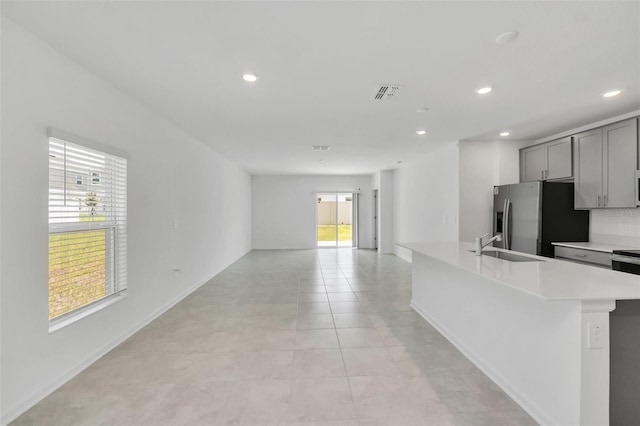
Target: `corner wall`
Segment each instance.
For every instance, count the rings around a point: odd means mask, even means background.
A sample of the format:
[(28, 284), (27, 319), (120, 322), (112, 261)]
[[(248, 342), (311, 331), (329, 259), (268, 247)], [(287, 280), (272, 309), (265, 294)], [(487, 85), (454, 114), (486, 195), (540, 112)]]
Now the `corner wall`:
[(459, 241), (474, 241), (475, 237), (492, 232), (493, 228), (492, 218), (493, 210), (493, 186), (498, 185), (510, 184), (519, 182), (519, 149), (530, 142), (510, 141), (462, 141), (459, 145), (460, 190), (459, 194), (460, 226)]
[(316, 193), (321, 192), (332, 192), (359, 193), (359, 236), (360, 248), (372, 248), (372, 195), (370, 175), (321, 176), (307, 175), (256, 175), (251, 177), (252, 193), (252, 249), (311, 249), (317, 247), (317, 230), (316, 226), (317, 204)]
[(378, 194), (378, 219), (377, 223), (378, 227), (377, 231), (378, 239), (378, 253), (383, 254), (393, 254), (395, 245), (394, 232), (395, 223), (394, 212), (395, 208), (394, 185), (394, 170), (382, 170), (377, 174), (379, 175)]
[[(394, 242), (458, 241), (459, 188), (458, 163), (458, 148), (456, 142), (450, 142), (431, 152), (424, 158), (403, 164), (394, 174), (393, 186), (394, 205), (393, 210), (394, 232)], [(406, 260), (411, 260), (411, 252), (405, 248), (395, 245), (393, 252), (398, 256)]]
[[(167, 121), (61, 55), (8, 20), (2, 17), (1, 47), (2, 57), (2, 126), (0, 255), (2, 259), (1, 280), (1, 416), (3, 424), (10, 421), (176, 302), (250, 250), (251, 232), (251, 194), (250, 177), (246, 172), (200, 143)], [(47, 221), (48, 177), (48, 142), (45, 129), (50, 126), (129, 152), (128, 183), (128, 294), (126, 299), (53, 333), (48, 333), (48, 225)]]

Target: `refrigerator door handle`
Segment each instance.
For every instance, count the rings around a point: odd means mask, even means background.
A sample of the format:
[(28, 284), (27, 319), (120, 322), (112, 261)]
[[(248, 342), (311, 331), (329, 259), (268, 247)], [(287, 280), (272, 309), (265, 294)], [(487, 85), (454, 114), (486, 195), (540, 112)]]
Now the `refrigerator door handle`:
[(511, 249), (510, 238), (511, 237), (510, 232), (510, 213), (511, 203), (510, 199), (505, 199), (504, 219), (504, 233), (503, 231), (504, 247), (505, 249), (509, 250)]
[(503, 216), (502, 231), (502, 235), (503, 239), (502, 246), (505, 250), (506, 249), (508, 248), (507, 237), (508, 234), (507, 229), (507, 223), (508, 219), (507, 215), (508, 209), (508, 199), (504, 199), (503, 210)]

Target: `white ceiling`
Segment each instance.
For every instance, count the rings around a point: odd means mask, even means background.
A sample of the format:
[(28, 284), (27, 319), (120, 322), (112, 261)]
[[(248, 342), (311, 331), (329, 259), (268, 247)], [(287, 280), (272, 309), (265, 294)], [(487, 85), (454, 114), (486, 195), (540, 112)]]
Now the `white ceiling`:
[[(2, 2), (2, 13), (55, 48), (146, 105), (253, 174), (366, 174), (433, 153), (433, 148), (445, 142), (468, 139), (496, 139), (499, 131), (511, 129), (513, 139), (536, 139), (597, 120), (640, 109), (640, 2), (494, 2), (486, 1), (458, 2), (206, 2), (167, 1), (91, 2)], [(384, 103), (373, 100), (378, 83), (395, 83), (405, 85), (397, 100)], [(508, 45), (496, 45), (495, 38), (504, 31), (519, 30), (520, 37)], [(248, 84), (240, 78), (248, 70), (259, 75), (258, 83)], [(611, 88), (621, 88), (624, 94), (607, 100), (600, 95)], [(481, 97), (473, 91), (486, 84), (495, 87), (492, 93)], [(332, 145), (330, 152), (313, 152), (311, 145)], [(429, 131), (422, 138), (414, 132), (421, 127)], [(431, 109), (424, 114), (415, 111), (424, 105)]]

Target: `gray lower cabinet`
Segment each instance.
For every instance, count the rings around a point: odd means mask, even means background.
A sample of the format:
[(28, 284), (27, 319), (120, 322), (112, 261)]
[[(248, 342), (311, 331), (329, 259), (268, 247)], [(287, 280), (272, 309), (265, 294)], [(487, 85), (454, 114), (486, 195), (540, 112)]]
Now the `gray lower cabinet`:
[(634, 185), (634, 176), (638, 161), (638, 150), (637, 119), (634, 118), (607, 126), (582, 133), (574, 136), (575, 209), (611, 208), (635, 208)]
[(571, 178), (573, 173), (572, 162), (572, 141), (571, 136), (561, 139), (522, 149), (520, 153), (521, 171), (520, 182), (529, 182), (542, 180), (561, 179)]
[(559, 259), (568, 260), (574, 262), (603, 267), (609, 269), (612, 267), (611, 253), (603, 252), (560, 246), (555, 246), (554, 251), (554, 257)]

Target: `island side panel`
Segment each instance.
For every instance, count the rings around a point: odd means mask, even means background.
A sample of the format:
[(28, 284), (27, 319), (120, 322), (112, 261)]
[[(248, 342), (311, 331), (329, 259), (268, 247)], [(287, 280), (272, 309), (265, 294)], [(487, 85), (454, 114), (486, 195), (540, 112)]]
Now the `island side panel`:
[[(550, 302), (512, 289), (488, 279), (413, 251), (412, 307), (436, 328), (541, 424), (581, 424), (581, 356), (582, 322), (581, 303), (577, 301)], [(478, 257), (478, 268), (482, 268), (483, 257)]]
[[(597, 426), (608, 425), (610, 421), (609, 411), (610, 371), (610, 339), (609, 335), (610, 325), (610, 312), (615, 309), (615, 301), (611, 300), (603, 301), (582, 301), (582, 357), (581, 368), (582, 372), (581, 389), (581, 420), (580, 425), (589, 426)], [(634, 424), (632, 423), (613, 423), (617, 424)], [(597, 326), (597, 331), (593, 328)]]

